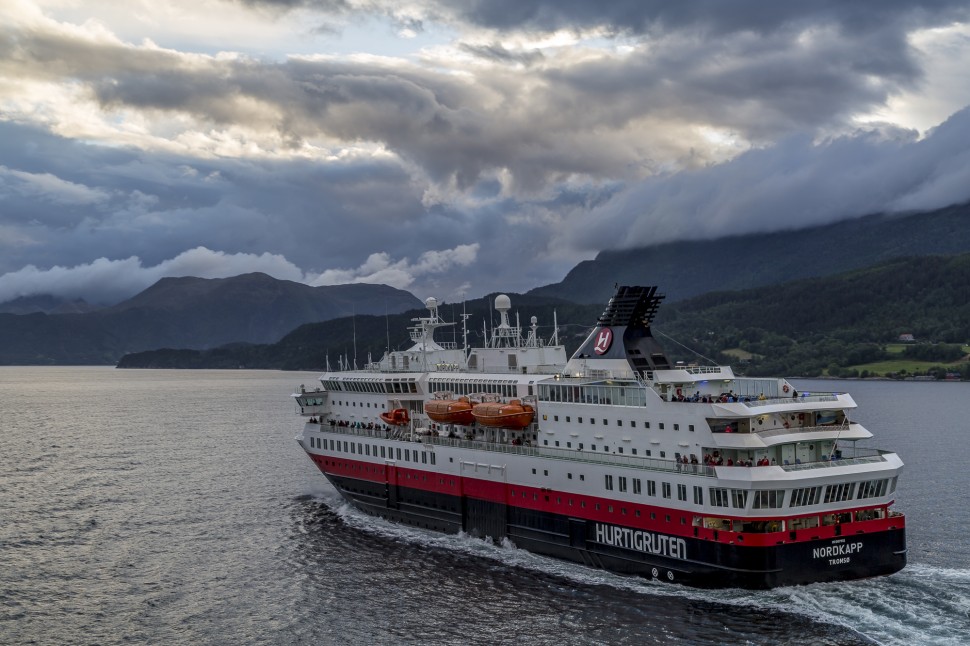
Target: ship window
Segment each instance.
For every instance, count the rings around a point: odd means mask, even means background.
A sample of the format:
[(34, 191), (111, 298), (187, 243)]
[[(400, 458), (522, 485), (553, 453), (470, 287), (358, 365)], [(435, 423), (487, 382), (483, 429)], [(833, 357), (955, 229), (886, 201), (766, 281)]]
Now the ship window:
[(591, 446), (591, 450), (594, 451), (596, 450), (596, 445), (594, 444), (592, 445)]
[(554, 421), (558, 422), (559, 421), (559, 417), (558, 415), (554, 415)]
[(548, 440), (545, 440), (543, 441), (544, 445), (548, 445)]
[(630, 422), (630, 426), (635, 428), (636, 426), (636, 422), (635, 420), (631, 420)]
[(572, 479), (572, 475), (571, 473), (567, 473), (567, 477), (568, 479)]
[(363, 452), (363, 447), (362, 443), (358, 443), (357, 446), (358, 450), (358, 454), (359, 454), (363, 455), (364, 451)]
[(851, 499), (855, 489), (855, 483), (841, 483), (839, 484), (828, 485), (826, 488), (824, 500), (825, 503), (840, 502)]
[(694, 432), (695, 430), (695, 428), (693, 424), (689, 425), (689, 430), (690, 432)]
[(694, 503), (698, 505), (704, 505), (703, 498), (703, 488), (700, 486), (694, 486)]
[(679, 424), (675, 423), (674, 426), (674, 430), (677, 431), (679, 430)]
[[(591, 425), (595, 425), (596, 423), (596, 419), (591, 417), (589, 422)], [(580, 417), (579, 421), (582, 422), (582, 420)]]
[(603, 425), (608, 425), (608, 420), (604, 418), (602, 421)]
[(661, 458), (665, 458), (666, 454), (666, 452), (664, 451), (660, 451), (660, 456)]
[(578, 450), (582, 450), (584, 446), (584, 444), (583, 443), (579, 443)]
[(608, 474), (606, 475), (605, 476), (605, 487), (608, 491), (613, 489), (613, 476)]
[(436, 464), (436, 460), (435, 453), (431, 453), (430, 457), (431, 459), (431, 464), (434, 465)]
[(579, 424), (581, 424), (583, 423), (583, 419), (582, 417), (578, 417), (577, 419)]
[(635, 510), (635, 515), (636, 517), (640, 517), (641, 515), (641, 513), (639, 509)]
[(888, 484), (888, 479), (878, 480), (864, 481), (859, 483), (858, 499), (863, 499), (875, 497), (879, 497), (885, 495)]
[(651, 456), (652, 453), (650, 449), (646, 449), (645, 451), (645, 455), (648, 457)]
[(759, 491), (754, 491), (753, 508), (758, 509), (781, 508), (783, 505), (784, 490), (775, 490)]
[(650, 427), (650, 422), (648, 421), (643, 424), (645, 424), (645, 428), (649, 429)]
[(365, 445), (365, 449), (367, 457), (368, 456), (370, 456), (370, 445)]
[(532, 474), (535, 475), (537, 472), (536, 468), (533, 468), (532, 470)]
[(424, 451), (421, 452), (422, 463), (427, 463), (427, 453)]
[(608, 510), (607, 508), (608, 513), (613, 513), (614, 511), (614, 509), (612, 505), (608, 505)]
[(683, 484), (677, 484), (678, 495), (678, 499), (682, 501), (687, 501), (687, 486)]
[(637, 495), (642, 495), (642, 481), (638, 478), (633, 478), (633, 493)]
[(410, 461), (410, 449), (405, 449), (404, 452), (404, 460), (406, 461)]
[(815, 505), (819, 502), (821, 495), (821, 486), (793, 489), (790, 501), (790, 507)]
[(617, 426), (622, 426), (622, 420), (619, 420), (618, 418), (617, 422)]
[(571, 448), (571, 441), (567, 441), (566, 446), (568, 447), (566, 448)]
[(656, 513), (654, 512), (650, 512), (650, 519), (652, 520), (656, 520)]
[(668, 513), (666, 516), (665, 514), (665, 522), (667, 522), (667, 523), (671, 522), (671, 517)]
[(548, 476), (549, 474), (548, 470), (544, 470), (544, 476)]
[(711, 487), (709, 489), (711, 505), (717, 507), (728, 507), (729, 505), (728, 497), (726, 488), (719, 488)]
[(656, 497), (656, 482), (651, 480), (647, 480), (647, 495)]
[(662, 482), (662, 494), (663, 498), (671, 498), (671, 485), (667, 482)]
[(560, 443), (557, 439), (555, 442), (555, 446), (558, 447), (559, 447)]
[(566, 420), (565, 420), (568, 424), (571, 420), (571, 418), (570, 416), (566, 416)]
[(353, 454), (357, 453), (356, 452), (354, 443), (351, 443), (350, 446), (350, 452)]
[(732, 504), (734, 508), (744, 509), (746, 505), (747, 494), (747, 490), (735, 489), (731, 489), (732, 500)]
[(595, 503), (595, 510), (600, 510), (601, 506), (600, 503)]
[(618, 490), (621, 492), (627, 492), (627, 477), (618, 477)]
[(382, 458), (385, 458), (385, 448), (386, 447), (382, 446), (380, 448), (380, 454)]
[(662, 430), (665, 428), (665, 424), (662, 422), (661, 421), (658, 425), (659, 429)]
[(582, 474), (580, 474), (580, 481), (584, 481), (585, 480), (585, 476)]
[(397, 460), (401, 460), (402, 458), (401, 449), (397, 447), (396, 452)]

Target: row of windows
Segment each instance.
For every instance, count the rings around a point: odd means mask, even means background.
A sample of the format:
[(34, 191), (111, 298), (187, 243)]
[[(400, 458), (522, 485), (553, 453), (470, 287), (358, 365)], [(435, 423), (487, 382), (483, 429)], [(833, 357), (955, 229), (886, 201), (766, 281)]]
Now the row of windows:
[(413, 378), (403, 380), (380, 381), (368, 380), (362, 379), (332, 380), (326, 380), (322, 382), (325, 389), (334, 392), (340, 391), (369, 393), (417, 393), (417, 385)]
[[(359, 402), (360, 407), (363, 408), (365, 407), (365, 402), (348, 401), (344, 402), (345, 401), (336, 401), (334, 405), (341, 406), (346, 405), (352, 407), (357, 407)], [(371, 409), (371, 403), (366, 401), (366, 407)], [(378, 408), (378, 404), (376, 402), (372, 405), (376, 409)], [(385, 404), (380, 404), (380, 409), (385, 409)]]
[[(823, 499), (821, 486), (811, 487), (793, 490), (789, 506), (793, 507), (815, 505), (822, 499), (826, 503), (841, 502), (853, 499), (857, 482), (826, 485)], [(858, 494), (854, 499), (863, 499), (884, 496), (887, 491), (894, 492), (896, 479), (894, 478), (859, 482)]]
[[(510, 495), (514, 497), (520, 496), (524, 499), (529, 499), (529, 493), (521, 490), (518, 494), (515, 489), (510, 489)], [(575, 502), (573, 498), (567, 496), (565, 504), (568, 506), (575, 506)], [(607, 513), (614, 513), (615, 509), (613, 505), (607, 503), (606, 508)], [(530, 497), (534, 501), (539, 501), (540, 493), (533, 492)], [(578, 505), (581, 508), (586, 508), (587, 504), (585, 499), (580, 499)], [(597, 502), (593, 504), (593, 508), (599, 512), (602, 508), (602, 504)], [(563, 504), (563, 496), (556, 496), (555, 501), (556, 504)], [(619, 512), (623, 515), (627, 515), (628, 511), (626, 507), (619, 507)], [(651, 520), (656, 520), (658, 515), (654, 512), (650, 512), (649, 516)], [(687, 524), (687, 517), (680, 516), (680, 524)], [(637, 517), (641, 517), (641, 510), (635, 509), (633, 514)], [(665, 518), (665, 522), (671, 522), (671, 515), (666, 513)], [(550, 495), (544, 495), (545, 501), (552, 502)]]
[(480, 393), (493, 393), (509, 398), (518, 396), (517, 387), (517, 382), (513, 380), (505, 380), (485, 379), (462, 381), (455, 381), (440, 379), (430, 379), (428, 388), (432, 392), (449, 392), (456, 396), (465, 396)]
[(382, 445), (374, 445), (358, 442), (352, 442), (310, 437), (311, 448), (328, 449), (332, 451), (372, 457), (378, 457), (386, 459), (394, 459), (401, 461), (436, 465), (436, 456), (434, 452), (408, 449), (402, 449), (398, 447), (386, 447)]
[[(582, 442), (577, 442), (576, 445), (577, 450), (584, 450), (586, 444)], [(652, 449), (644, 449), (642, 454), (648, 457), (652, 457)], [(639, 455), (637, 447), (630, 447), (630, 455)], [(610, 453), (610, 449), (609, 445), (602, 445), (602, 452)], [(619, 454), (623, 454), (625, 450), (624, 446), (619, 446), (615, 448)], [(573, 448), (573, 441), (565, 441), (565, 448)], [(597, 451), (599, 445), (595, 444), (591, 444), (589, 450), (593, 451)], [(663, 450), (659, 451), (659, 458), (666, 458), (666, 451)], [(555, 440), (553, 446), (560, 448), (561, 444), (559, 440)], [(681, 458), (681, 453), (676, 453), (675, 458), (679, 461)], [(549, 446), (549, 439), (543, 441), (544, 446)]]
[[(632, 428), (637, 428), (637, 420), (628, 420), (628, 426)], [(597, 425), (597, 419), (593, 417), (589, 417), (587, 422), (591, 425)], [(609, 426), (611, 422), (606, 418), (602, 418), (602, 426)], [(620, 419), (616, 419), (616, 426), (620, 427), (624, 427), (624, 421)], [(665, 422), (658, 422), (658, 430), (665, 430)], [(673, 431), (680, 431), (680, 423), (673, 423)], [(584, 417), (578, 415), (577, 424), (584, 424)], [(647, 421), (643, 423), (643, 427), (647, 429), (651, 429), (651, 423)], [(564, 415), (566, 423), (571, 423), (573, 417)], [(691, 423), (687, 428), (691, 432), (695, 432), (695, 426)], [(553, 415), (553, 421), (558, 422), (560, 415)], [(543, 420), (548, 420), (548, 416), (543, 414)]]
[[(624, 493), (628, 491), (628, 486), (632, 483), (632, 491), (634, 495), (642, 495), (642, 481), (638, 478), (629, 478), (626, 476), (618, 476), (616, 479), (616, 488), (619, 492)], [(667, 482), (662, 482), (661, 487), (662, 497), (668, 499), (672, 498), (672, 491), (671, 484)], [(677, 484), (677, 499), (683, 501), (687, 501), (687, 486), (683, 484)], [(614, 476), (611, 474), (605, 474), (605, 486), (606, 490), (610, 491), (614, 490)], [(652, 480), (647, 480), (647, 496), (656, 496), (656, 482)], [(695, 502), (698, 504), (703, 504), (703, 497), (702, 488), (695, 486), (694, 491)]]

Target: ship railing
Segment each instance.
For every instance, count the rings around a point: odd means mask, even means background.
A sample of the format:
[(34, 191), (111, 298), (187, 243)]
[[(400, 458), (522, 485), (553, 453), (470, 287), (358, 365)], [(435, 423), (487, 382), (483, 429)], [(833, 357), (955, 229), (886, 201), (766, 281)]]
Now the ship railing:
[(886, 462), (885, 455), (893, 452), (875, 449), (858, 448), (854, 449), (846, 449), (842, 451), (842, 457), (829, 460), (824, 460), (811, 462), (781, 465), (785, 471), (798, 471), (814, 469), (838, 467)]
[(806, 396), (790, 397), (776, 397), (763, 400), (753, 399), (743, 402), (748, 408), (755, 408), (786, 403), (810, 403), (833, 402), (838, 401), (838, 393), (830, 393), (828, 394), (819, 394)]
[[(699, 464), (685, 464), (667, 460), (610, 454), (600, 454), (584, 451), (556, 448), (536, 447), (451, 438), (429, 435), (414, 434), (410, 439), (421, 443), (500, 453), (560, 459), (568, 461), (631, 467), (639, 469), (711, 477), (716, 477), (714, 466)], [(409, 431), (388, 431), (381, 429), (372, 429), (324, 425), (321, 429), (335, 433), (379, 439), (409, 439)]]
[(715, 477), (715, 469), (709, 465), (677, 463), (671, 460), (666, 460), (609, 454), (599, 454), (590, 452), (557, 448), (535, 447), (431, 436), (418, 438), (423, 442), (466, 449), (560, 459), (569, 461), (631, 467), (639, 469)]
[(836, 424), (829, 425), (822, 425), (801, 427), (781, 428), (777, 428), (753, 431), (753, 433), (763, 438), (789, 434), (829, 432), (846, 432), (850, 427)]

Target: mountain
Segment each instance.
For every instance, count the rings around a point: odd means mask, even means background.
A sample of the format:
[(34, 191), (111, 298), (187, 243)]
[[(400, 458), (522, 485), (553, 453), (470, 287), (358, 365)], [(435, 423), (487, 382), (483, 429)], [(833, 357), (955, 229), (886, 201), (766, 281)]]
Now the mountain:
[(565, 298), (583, 303), (603, 303), (611, 296), (614, 284), (654, 284), (663, 286), (671, 302), (714, 291), (744, 289), (782, 283), (802, 278), (825, 276), (869, 266), (895, 258), (936, 254), (957, 254), (970, 252), (970, 203), (929, 212), (905, 215), (875, 215), (806, 229), (728, 237), (716, 240), (667, 243), (640, 249), (601, 252), (594, 260), (581, 262), (567, 274), (562, 282), (533, 289), (527, 294)]
[(37, 312), (61, 314), (90, 312), (99, 309), (99, 306), (94, 306), (79, 298), (72, 300), (57, 297), (47, 294), (42, 295), (22, 296), (0, 304), (0, 313), (21, 314), (28, 314)]
[(233, 343), (272, 343), (301, 324), (351, 315), (398, 312), (419, 306), (421, 302), (408, 292), (382, 285), (361, 284), (313, 287), (291, 281), (277, 280), (260, 272), (222, 279), (165, 278), (125, 302), (93, 312), (76, 314), (0, 314), (0, 364), (15, 365), (59, 364), (113, 364), (126, 353), (163, 347), (202, 349)]
[[(673, 361), (697, 362), (711, 356), (719, 363), (738, 364), (738, 353), (747, 357), (738, 368), (743, 374), (816, 376), (860, 364), (900, 357), (889, 353), (885, 345), (907, 332), (926, 342), (904, 352), (905, 357), (950, 363), (962, 357), (958, 345), (970, 339), (970, 254), (898, 259), (860, 270), (741, 291), (721, 291), (661, 306), (652, 329)], [(422, 310), (388, 317), (357, 317), (354, 323), (344, 318), (302, 326), (272, 345), (234, 345), (205, 351), (163, 350), (127, 355), (118, 367), (140, 368), (258, 368), (317, 370), (337, 366), (337, 357), (353, 358), (355, 346), (359, 367), (370, 352), (376, 360), (388, 345), (398, 350), (410, 344), (403, 332), (412, 317), (423, 315)], [(515, 311), (540, 317), (540, 336), (549, 339), (554, 310), (560, 327), (560, 340), (573, 352), (595, 323), (605, 304), (581, 305), (529, 294), (513, 297)], [(467, 310), (472, 313), (470, 346), (482, 341), (482, 322), (491, 319), (491, 297), (467, 303)], [(461, 307), (441, 308), (447, 320), (460, 320)], [(438, 341), (460, 340), (460, 331), (438, 335)], [(963, 363), (958, 371), (970, 378), (970, 364)]]
[[(428, 315), (427, 310), (419, 309), (398, 314), (336, 319), (303, 325), (272, 345), (234, 344), (208, 350), (156, 350), (125, 355), (118, 364), (119, 368), (235, 368), (302, 370), (323, 370), (329, 364), (335, 368), (342, 358), (361, 367), (370, 359), (377, 360), (389, 346), (393, 349), (405, 349), (413, 344), (406, 331), (414, 318)], [(537, 335), (547, 340), (553, 335), (553, 322), (558, 317), (560, 340), (569, 348), (577, 347), (588, 332), (590, 323), (602, 312), (603, 305), (580, 305), (560, 299), (509, 294), (512, 301), (511, 322), (519, 315), (522, 327), (529, 328), (531, 316), (537, 317)], [(462, 344), (461, 316), (463, 311), (468, 315), (468, 345), (483, 344), (485, 327), (490, 329), (499, 322), (493, 306), (496, 293), (464, 303), (447, 303), (439, 306), (439, 313), (445, 320), (457, 323), (438, 331), (436, 340)], [(570, 321), (582, 321), (574, 325)]]

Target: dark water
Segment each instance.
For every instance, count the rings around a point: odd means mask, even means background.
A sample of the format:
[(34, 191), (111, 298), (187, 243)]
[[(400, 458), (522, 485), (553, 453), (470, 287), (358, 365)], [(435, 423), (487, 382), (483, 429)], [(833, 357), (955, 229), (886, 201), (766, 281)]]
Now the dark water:
[(877, 445), (898, 450), (907, 464), (898, 492), (898, 508), (908, 514), (910, 566), (892, 577), (848, 584), (823, 584), (763, 592), (694, 590), (604, 573), (463, 537), (444, 536), (395, 526), (348, 509), (292, 441), (300, 425), (287, 396), (300, 383), (311, 383), (316, 375), (266, 372), (119, 371), (107, 368), (0, 368), (0, 644), (398, 644), (680, 644), (711, 643), (784, 644), (964, 644), (970, 642), (970, 514), (965, 503), (970, 477), (967, 425), (970, 385), (872, 382), (803, 382), (800, 390), (849, 389), (862, 408), (855, 417), (877, 432)]

